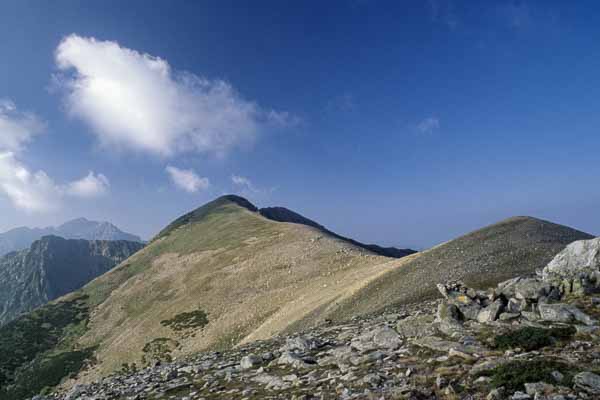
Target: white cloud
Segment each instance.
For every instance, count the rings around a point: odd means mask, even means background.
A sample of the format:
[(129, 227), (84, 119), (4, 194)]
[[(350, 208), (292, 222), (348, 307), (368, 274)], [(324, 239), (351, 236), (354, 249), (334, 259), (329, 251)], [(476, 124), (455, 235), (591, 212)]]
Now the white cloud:
[(253, 184), (250, 179), (245, 177), (236, 175), (231, 175), (231, 179), (234, 185), (243, 187), (251, 191), (252, 192), (258, 192), (259, 190), (255, 188)]
[(64, 185), (59, 185), (43, 170), (33, 172), (17, 158), (16, 153), (22, 151), (27, 143), (36, 135), (45, 130), (45, 125), (35, 114), (28, 112), (20, 112), (11, 100), (0, 100), (0, 190), (13, 204), (16, 208), (29, 212), (45, 212), (54, 211), (61, 206), (63, 198), (67, 196), (84, 197), (95, 197), (106, 192), (109, 185), (108, 180), (104, 175), (91, 172), (84, 178)]
[(438, 118), (432, 117), (428, 117), (417, 124), (417, 130), (422, 133), (426, 133), (428, 134), (440, 128), (440, 122)]
[(45, 125), (38, 117), (31, 113), (27, 112), (19, 112), (13, 102), (7, 99), (0, 99), (0, 150), (4, 150), (16, 152), (22, 150), (23, 146), (31, 140), (33, 136), (43, 132), (45, 129)]
[(257, 186), (252, 180), (244, 176), (237, 175), (233, 174), (231, 177), (231, 181), (233, 185), (233, 189), (232, 193), (238, 194), (244, 197), (246, 197), (255, 201), (264, 201), (271, 197), (272, 193), (274, 193), (276, 189), (275, 187), (266, 188)]
[(86, 198), (91, 198), (106, 194), (110, 186), (109, 180), (102, 174), (94, 174), (94, 172), (90, 171), (87, 176), (79, 180), (72, 182), (68, 185), (66, 190), (68, 194), (79, 197)]
[(166, 169), (173, 183), (178, 187), (190, 193), (194, 193), (198, 191), (207, 189), (210, 185), (209, 179), (204, 177), (199, 177), (193, 170), (189, 169), (181, 169), (168, 165)]
[(255, 103), (242, 98), (229, 83), (221, 80), (211, 80), (188, 73), (174, 72), (166, 60), (123, 47), (116, 42), (70, 35), (62, 40), (55, 52), (57, 67), (68, 75), (58, 78), (58, 86), (65, 90), (67, 111), (73, 116), (81, 119), (90, 125), (103, 145), (115, 145), (123, 148), (148, 152), (163, 156), (171, 156), (177, 153), (191, 151), (212, 153), (221, 155), (231, 148), (252, 141), (261, 130), (269, 126), (288, 126), (296, 123), (297, 118), (288, 113), (262, 109)]
[(9, 152), (0, 153), (0, 189), (11, 201), (15, 207), (28, 212), (45, 212), (52, 211), (58, 208), (62, 191), (47, 174), (43, 171), (32, 173), (16, 159), (13, 153)]
[(56, 184), (54, 180), (43, 170), (32, 172), (16, 158), (13, 152), (0, 152), (0, 192), (7, 196), (16, 208), (29, 212), (51, 212), (60, 208), (65, 197), (69, 196), (89, 198), (98, 196), (106, 192), (109, 185), (108, 180), (104, 175), (91, 172), (84, 178), (62, 185)]

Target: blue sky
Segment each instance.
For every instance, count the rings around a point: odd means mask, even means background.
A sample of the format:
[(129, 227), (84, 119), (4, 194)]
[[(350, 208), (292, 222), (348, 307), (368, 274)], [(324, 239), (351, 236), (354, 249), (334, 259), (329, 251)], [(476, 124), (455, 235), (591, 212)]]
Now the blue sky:
[(22, 225), (45, 226), (80, 216), (107, 220), (147, 238), (177, 216), (221, 194), (235, 192), (246, 196), (260, 206), (285, 205), (341, 233), (367, 242), (424, 248), (512, 215), (532, 215), (598, 234), (600, 230), (599, 102), (600, 98), (600, 8), (595, 2), (529, 1), (356, 1), (240, 2), (3, 1), (0, 11), (0, 230)]

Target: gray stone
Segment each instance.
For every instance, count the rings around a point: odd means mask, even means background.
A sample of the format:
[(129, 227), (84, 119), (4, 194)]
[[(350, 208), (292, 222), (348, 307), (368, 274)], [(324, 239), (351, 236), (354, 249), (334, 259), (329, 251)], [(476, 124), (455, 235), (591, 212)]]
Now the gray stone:
[(421, 315), (409, 317), (399, 321), (396, 326), (396, 329), (401, 338), (420, 337), (429, 336), (435, 334), (435, 329), (433, 325), (434, 318), (428, 315)]
[(582, 240), (571, 243), (561, 252), (543, 269), (542, 274), (544, 280), (549, 281), (575, 279), (582, 275), (591, 275), (600, 270), (600, 237), (589, 240)]
[(283, 352), (279, 359), (277, 360), (277, 364), (282, 365), (289, 365), (294, 368), (307, 368), (312, 366), (304, 360), (304, 359), (293, 353), (288, 351), (289, 352)]
[(491, 304), (487, 307), (479, 312), (477, 316), (477, 321), (481, 323), (486, 323), (490, 322), (495, 321), (503, 308), (503, 304), (501, 300), (497, 299)]
[(379, 348), (395, 349), (401, 346), (402, 340), (399, 335), (395, 330), (391, 328), (386, 326), (378, 329), (373, 332), (373, 341)]
[(502, 313), (499, 317), (500, 320), (502, 321), (506, 321), (515, 319), (519, 318), (521, 314), (519, 313)]
[(538, 307), (541, 319), (552, 322), (571, 323), (577, 321), (589, 325), (594, 325), (598, 322), (581, 311), (576, 307), (572, 305), (561, 303), (554, 304), (540, 304)]
[(486, 400), (500, 400), (504, 399), (504, 388), (502, 387), (500, 388), (492, 389), (486, 397)]
[(561, 372), (557, 371), (553, 371), (552, 373), (551, 371), (551, 375), (555, 382), (560, 383), (564, 380), (564, 376)]
[(489, 371), (493, 370), (499, 366), (508, 362), (507, 360), (502, 358), (497, 358), (499, 359), (484, 360), (474, 365), (469, 372), (469, 375), (477, 376)]
[(596, 325), (585, 326), (583, 325), (575, 325), (577, 335), (578, 334), (583, 334), (587, 335), (596, 334), (596, 335), (600, 333), (600, 326)]
[(267, 374), (259, 374), (251, 379), (252, 381), (266, 385), (267, 388), (279, 388), (284, 387), (285, 383), (280, 377)]
[(527, 395), (534, 396), (537, 394), (544, 394), (552, 391), (553, 390), (553, 386), (548, 384), (544, 382), (538, 382), (534, 383), (526, 383), (524, 384)]
[(551, 289), (551, 285), (548, 283), (536, 278), (525, 278), (527, 279), (522, 279), (517, 282), (514, 287), (515, 297), (520, 300), (536, 301), (541, 297), (546, 296), (550, 293)]
[(298, 337), (288, 338), (285, 345), (281, 349), (281, 351), (296, 351), (304, 352), (322, 347), (323, 343), (321, 340), (312, 337), (300, 336), (296, 336)]
[(514, 298), (510, 298), (508, 301), (506, 308), (506, 311), (510, 313), (519, 313), (524, 310), (523, 306), (522, 301), (518, 300)]
[(259, 357), (253, 354), (252, 354), (245, 356), (241, 359), (240, 363), (240, 367), (245, 370), (253, 368), (261, 364), (263, 361), (262, 357)]
[(447, 335), (451, 335), (457, 332), (461, 333), (464, 329), (460, 321), (461, 316), (457, 306), (452, 304), (442, 303), (438, 306), (436, 317), (434, 322), (436, 327), (443, 333)]
[(528, 394), (523, 392), (517, 391), (511, 396), (511, 400), (530, 400), (532, 397)]
[(518, 277), (502, 282), (498, 284), (495, 290), (495, 297), (503, 296), (508, 299), (516, 297), (516, 286), (519, 281), (524, 278)]
[(586, 392), (590, 394), (596, 395), (600, 395), (600, 376), (590, 372), (582, 372), (574, 376), (573, 380), (575, 388)]
[(533, 311), (522, 311), (521, 314), (522, 317), (529, 321), (534, 322), (539, 320), (540, 319), (540, 315), (537, 312)]
[(399, 334), (392, 328), (385, 326), (367, 332), (352, 340), (351, 345), (353, 347), (360, 351), (364, 352), (380, 348), (396, 349), (402, 344), (402, 340)]

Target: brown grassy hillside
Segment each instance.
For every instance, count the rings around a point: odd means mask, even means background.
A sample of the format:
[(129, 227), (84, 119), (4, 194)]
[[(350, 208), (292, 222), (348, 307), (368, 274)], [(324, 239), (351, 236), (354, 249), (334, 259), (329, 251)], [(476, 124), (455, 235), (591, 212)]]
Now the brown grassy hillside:
[[(0, 329), (0, 379), (0, 384), (14, 385), (11, 393), (32, 393), (41, 385), (54, 386), (66, 376), (80, 371), (77, 381), (93, 380), (123, 367), (142, 366), (158, 359), (166, 360), (207, 349), (221, 349), (318, 324), (327, 319), (340, 319), (372, 312), (400, 302), (416, 301), (433, 296), (435, 284), (453, 278), (463, 278), (472, 286), (485, 286), (515, 275), (530, 272), (541, 266), (569, 242), (590, 236), (565, 227), (529, 218), (510, 219), (423, 252), (399, 259), (387, 258), (314, 226), (274, 221), (263, 216), (246, 200), (234, 197), (223, 197), (179, 218), (162, 231), (150, 244), (116, 268), (74, 293)], [(35, 343), (29, 343), (27, 332), (35, 332)], [(76, 381), (63, 382), (67, 387)]]
[(435, 284), (455, 279), (461, 279), (470, 287), (485, 289), (513, 276), (531, 274), (548, 263), (556, 254), (573, 241), (592, 238), (592, 235), (546, 221), (530, 217), (513, 217), (460, 237), (402, 260), (402, 266), (369, 283), (361, 292), (347, 301), (338, 311), (337, 316), (343, 318), (359, 313), (374, 312), (394, 304), (414, 302), (438, 296)]

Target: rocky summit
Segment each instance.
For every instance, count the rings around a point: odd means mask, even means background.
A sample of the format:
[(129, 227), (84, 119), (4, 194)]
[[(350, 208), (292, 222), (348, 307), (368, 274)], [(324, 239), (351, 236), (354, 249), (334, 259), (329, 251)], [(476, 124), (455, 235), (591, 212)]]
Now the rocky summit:
[(378, 315), (354, 318), (342, 323), (326, 323), (298, 334), (277, 336), (269, 340), (252, 342), (224, 352), (205, 352), (168, 362), (160, 351), (152, 355), (152, 366), (141, 368), (134, 364), (123, 365), (121, 372), (89, 384), (81, 384), (59, 393), (35, 396), (36, 400), (117, 399), (373, 399), (588, 400), (600, 398), (600, 301), (599, 260), (600, 240), (575, 242), (558, 255), (537, 275), (515, 277), (485, 290), (473, 289), (457, 281), (438, 284), (441, 299), (399, 306)]

